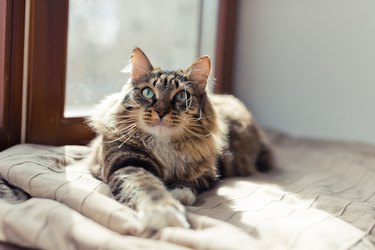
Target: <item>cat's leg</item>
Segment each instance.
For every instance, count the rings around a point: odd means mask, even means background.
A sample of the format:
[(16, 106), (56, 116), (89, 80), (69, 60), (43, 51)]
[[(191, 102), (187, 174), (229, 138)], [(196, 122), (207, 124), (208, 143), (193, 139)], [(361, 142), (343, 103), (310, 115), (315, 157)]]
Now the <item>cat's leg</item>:
[(150, 229), (160, 229), (166, 227), (180, 227), (189, 228), (189, 224), (187, 221), (185, 207), (169, 193), (163, 183), (154, 175), (142, 168), (136, 167), (129, 166), (116, 170), (109, 178), (108, 185), (109, 185), (113, 194), (118, 201), (131, 207), (138, 211), (145, 226)]

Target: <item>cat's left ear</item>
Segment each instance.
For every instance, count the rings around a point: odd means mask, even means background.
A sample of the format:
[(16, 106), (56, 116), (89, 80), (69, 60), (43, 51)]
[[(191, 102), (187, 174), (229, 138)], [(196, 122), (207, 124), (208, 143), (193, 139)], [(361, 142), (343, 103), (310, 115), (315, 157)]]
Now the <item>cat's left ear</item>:
[(150, 74), (152, 72), (153, 68), (149, 60), (145, 54), (141, 49), (137, 48), (136, 48), (132, 51), (131, 60), (131, 78), (134, 80), (141, 78), (146, 75)]
[(187, 75), (188, 79), (192, 81), (198, 85), (201, 90), (205, 90), (207, 83), (208, 78), (210, 74), (211, 66), (211, 61), (209, 56), (203, 56), (199, 58), (187, 69)]

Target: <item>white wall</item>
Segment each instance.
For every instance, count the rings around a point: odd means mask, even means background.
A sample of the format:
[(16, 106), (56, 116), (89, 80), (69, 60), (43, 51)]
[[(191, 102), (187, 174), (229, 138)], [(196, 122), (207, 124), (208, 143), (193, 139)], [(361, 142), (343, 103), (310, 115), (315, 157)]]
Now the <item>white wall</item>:
[(235, 69), (235, 94), (247, 104), (261, 124), (297, 135), (361, 141), (375, 143), (375, 0), (240, 0), (239, 23)]

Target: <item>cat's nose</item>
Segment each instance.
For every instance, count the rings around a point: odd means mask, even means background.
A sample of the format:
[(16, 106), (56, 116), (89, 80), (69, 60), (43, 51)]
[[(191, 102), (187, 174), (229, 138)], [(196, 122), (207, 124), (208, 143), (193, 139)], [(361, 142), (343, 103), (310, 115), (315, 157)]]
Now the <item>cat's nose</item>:
[(170, 110), (170, 106), (166, 103), (161, 102), (157, 102), (154, 107), (155, 112), (157, 113), (160, 119), (161, 119), (168, 114)]
[(160, 119), (162, 119), (168, 112), (169, 111), (163, 110), (155, 110), (157, 113)]

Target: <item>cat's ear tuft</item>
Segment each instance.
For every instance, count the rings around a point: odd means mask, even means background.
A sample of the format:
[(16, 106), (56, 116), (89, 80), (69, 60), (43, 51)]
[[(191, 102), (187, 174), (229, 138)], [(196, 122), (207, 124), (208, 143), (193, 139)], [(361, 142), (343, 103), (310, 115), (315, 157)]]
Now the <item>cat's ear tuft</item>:
[(133, 80), (141, 78), (146, 75), (150, 74), (153, 69), (153, 67), (145, 54), (142, 50), (138, 48), (134, 48), (131, 55), (131, 77)]
[(203, 90), (205, 90), (208, 78), (210, 74), (211, 66), (211, 61), (209, 56), (203, 56), (199, 58), (188, 68), (187, 73), (187, 78), (197, 84)]

